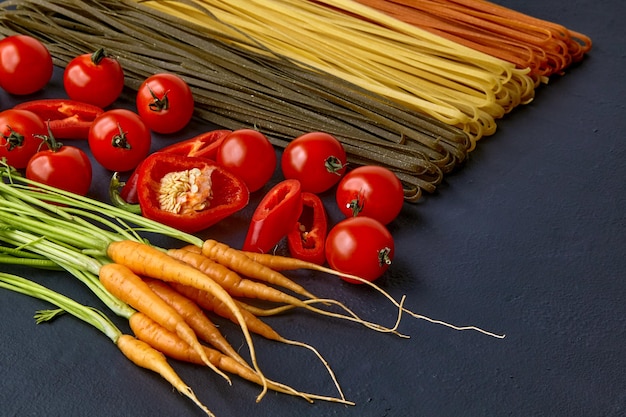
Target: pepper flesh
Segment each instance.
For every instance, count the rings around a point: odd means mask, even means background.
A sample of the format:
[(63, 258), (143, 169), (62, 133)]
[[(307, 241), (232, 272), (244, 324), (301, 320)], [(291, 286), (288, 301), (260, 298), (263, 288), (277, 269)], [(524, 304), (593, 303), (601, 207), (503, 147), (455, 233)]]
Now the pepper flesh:
[(87, 139), (90, 127), (95, 118), (105, 111), (101, 108), (92, 104), (69, 99), (40, 99), (23, 102), (17, 105), (13, 108), (29, 110), (40, 116), (45, 121), (49, 123), (49, 127), (53, 135), (59, 139)]
[(328, 225), (326, 211), (321, 200), (316, 194), (308, 192), (302, 192), (302, 201), (303, 209), (300, 217), (294, 226), (287, 235), (288, 248), (292, 257), (320, 265), (325, 264), (325, 243)]
[[(214, 161), (217, 149), (223, 140), (231, 131), (229, 130), (215, 130), (202, 133), (194, 137), (167, 146), (157, 151), (181, 155), (206, 158)], [(138, 203), (137, 190), (137, 179), (141, 164), (140, 164), (129, 177), (120, 191), (120, 197), (127, 203), (134, 204)]]
[(243, 246), (243, 250), (252, 252), (269, 253), (289, 232), (294, 226), (302, 212), (301, 186), (299, 181), (294, 179), (287, 179), (275, 185), (263, 198), (254, 212), (249, 227)]
[(189, 233), (194, 233), (205, 229), (245, 207), (249, 200), (249, 191), (244, 182), (210, 160), (194, 157), (157, 152), (149, 156), (142, 164), (137, 180), (139, 205), (144, 216)]

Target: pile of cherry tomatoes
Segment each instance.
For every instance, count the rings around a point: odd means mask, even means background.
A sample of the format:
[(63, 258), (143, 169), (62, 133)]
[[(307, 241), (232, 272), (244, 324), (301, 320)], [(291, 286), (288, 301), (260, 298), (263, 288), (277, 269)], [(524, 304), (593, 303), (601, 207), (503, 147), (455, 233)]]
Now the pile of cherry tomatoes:
[[(278, 161), (274, 148), (263, 134), (251, 129), (234, 130), (223, 140), (215, 156), (215, 162), (243, 180), (251, 193), (261, 189), (270, 179), (278, 165), (286, 179), (298, 180), (302, 192), (317, 195), (336, 187), (336, 203), (346, 218), (323, 233), (324, 261), (335, 269), (373, 280), (383, 274), (393, 258), (393, 239), (386, 226), (400, 213), (404, 200), (403, 186), (394, 173), (383, 167), (370, 165), (347, 170), (346, 153), (341, 143), (331, 135), (323, 132), (310, 132), (291, 141)], [(160, 73), (149, 77), (139, 87), (136, 97), (136, 111), (121, 109), (103, 110), (91, 123), (86, 136), (93, 158), (107, 170), (119, 172), (133, 171), (150, 153), (151, 132), (168, 134), (177, 132), (187, 125), (194, 113), (194, 99), (189, 86), (176, 74)], [(88, 193), (92, 177), (91, 163), (85, 152), (77, 147), (61, 144), (43, 118), (28, 110), (12, 108), (0, 112), (0, 155), (10, 166), (25, 170), (26, 177), (83, 195)], [(80, 55), (68, 63), (63, 73), (63, 85), (69, 99), (105, 109), (115, 102), (124, 88), (124, 73), (120, 63), (101, 49), (91, 54)], [(0, 40), (0, 87), (12, 95), (27, 95), (42, 89), (52, 78), (53, 62), (47, 48), (36, 39), (23, 35), (13, 35)], [(297, 227), (306, 228), (302, 219)]]

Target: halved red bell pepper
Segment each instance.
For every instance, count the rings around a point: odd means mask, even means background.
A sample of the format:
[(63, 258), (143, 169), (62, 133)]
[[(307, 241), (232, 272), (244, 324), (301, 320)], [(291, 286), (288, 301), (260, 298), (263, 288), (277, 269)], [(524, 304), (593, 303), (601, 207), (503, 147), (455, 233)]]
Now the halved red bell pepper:
[(325, 264), (325, 242), (328, 230), (328, 225), (326, 211), (322, 201), (316, 194), (308, 192), (302, 192), (301, 196), (303, 209), (299, 219), (291, 229), (287, 235), (288, 248), (292, 257), (320, 265)]
[(105, 111), (101, 108), (91, 104), (69, 99), (38, 99), (17, 104), (14, 108), (29, 110), (39, 115), (44, 121), (49, 122), (49, 126), (52, 133), (57, 139), (87, 139), (90, 127), (95, 118)]
[(142, 215), (188, 233), (194, 233), (205, 229), (245, 207), (249, 200), (249, 191), (244, 182), (223, 168), (208, 159), (161, 152), (156, 152), (145, 159), (138, 174), (138, 197)]
[[(173, 154), (205, 158), (214, 160), (218, 148), (222, 141), (231, 131), (229, 130), (214, 130), (199, 134), (196, 136), (167, 146), (157, 151), (160, 152), (165, 152)], [(137, 179), (138, 173), (141, 168), (141, 163), (124, 183), (119, 192), (119, 196), (127, 203), (132, 204), (138, 203), (137, 190)]]
[(254, 212), (244, 241), (243, 250), (252, 252), (269, 253), (294, 226), (302, 212), (301, 185), (299, 181), (294, 179), (286, 179), (274, 186), (263, 198)]

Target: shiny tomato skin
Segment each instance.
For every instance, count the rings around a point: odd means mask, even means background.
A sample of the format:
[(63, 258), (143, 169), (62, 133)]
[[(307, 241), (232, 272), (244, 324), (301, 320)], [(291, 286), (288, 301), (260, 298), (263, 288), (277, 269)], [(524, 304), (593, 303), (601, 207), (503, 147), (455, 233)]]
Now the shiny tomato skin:
[(93, 156), (100, 165), (109, 170), (123, 172), (132, 170), (149, 155), (151, 143), (151, 132), (138, 114), (126, 109), (114, 109), (106, 111), (95, 119), (89, 131), (88, 139), (89, 147)]
[[(368, 281), (374, 281), (387, 271), (393, 259), (395, 247), (393, 237), (386, 227), (377, 220), (367, 217), (350, 217), (339, 222), (331, 228), (326, 238), (325, 249), (326, 260), (331, 268), (341, 272), (357, 276)], [(360, 283), (357, 279), (343, 278), (346, 282), (355, 283)]]
[(38, 91), (45, 87), (52, 77), (53, 71), (53, 63), (51, 55), (47, 48), (42, 42), (30, 36), (24, 35), (13, 35), (0, 40), (0, 87), (11, 94), (18, 95), (24, 95), (33, 93)]
[(166, 134), (177, 132), (186, 126), (192, 118), (195, 104), (192, 92), (188, 84), (177, 75), (169, 73), (157, 73), (145, 79), (139, 88), (136, 97), (136, 105), (138, 113), (152, 131), (159, 133)]
[(73, 146), (61, 146), (59, 150), (54, 151), (50, 150), (43, 150), (35, 154), (30, 160), (26, 168), (26, 177), (32, 180), (81, 195), (86, 195), (90, 188), (92, 180), (92, 166), (88, 156), (85, 152), (78, 148)]
[(347, 172), (337, 186), (336, 195), (336, 201), (340, 210), (346, 217), (359, 216), (372, 217), (386, 225), (395, 219), (400, 212), (404, 203), (404, 192), (402, 184), (398, 177), (391, 171), (385, 167), (372, 165), (364, 165)]
[(284, 149), (281, 159), (281, 170), (286, 179), (296, 179), (301, 182), (303, 191), (318, 194), (326, 191), (339, 182), (346, 169), (346, 152), (341, 143), (332, 135), (322, 132), (309, 132), (292, 140)]
[(256, 191), (263, 187), (272, 177), (277, 165), (277, 158), (274, 148), (265, 135), (256, 130), (250, 129), (240, 129), (232, 132), (225, 137), (217, 151), (216, 162), (220, 165), (226, 168), (245, 182), (250, 192)]
[(95, 105), (104, 108), (112, 104), (120, 95), (124, 87), (124, 72), (122, 66), (118, 60), (113, 57), (107, 56), (103, 50), (99, 50), (93, 53), (83, 54), (72, 59), (67, 65), (64, 71), (63, 80), (65, 90), (67, 94), (71, 99)]
[(0, 158), (4, 157), (9, 165), (17, 169), (21, 169), (26, 167), (30, 158), (38, 151), (42, 143), (42, 139), (35, 137), (39, 135), (44, 136), (48, 133), (45, 123), (39, 116), (29, 110), (8, 109), (0, 112)]

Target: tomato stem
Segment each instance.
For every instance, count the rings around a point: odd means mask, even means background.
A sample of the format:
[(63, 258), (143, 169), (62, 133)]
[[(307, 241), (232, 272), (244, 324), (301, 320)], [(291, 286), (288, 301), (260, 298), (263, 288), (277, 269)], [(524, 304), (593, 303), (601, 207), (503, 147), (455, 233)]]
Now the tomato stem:
[(102, 47), (97, 50), (91, 55), (91, 60), (93, 64), (98, 65), (106, 56), (105, 50)]
[(119, 134), (114, 135), (112, 138), (112, 146), (116, 148), (120, 148), (124, 149), (129, 150), (132, 148), (126, 137), (126, 132), (124, 132), (120, 124), (118, 123)]
[(332, 155), (325, 159), (325, 167), (328, 172), (339, 176), (342, 174), (339, 171), (344, 168), (344, 166), (339, 158), (336, 157)]
[(363, 210), (364, 206), (364, 201), (362, 198), (362, 194), (360, 193), (356, 195), (356, 197), (347, 204), (346, 207), (352, 211), (353, 217), (356, 217)]
[(381, 249), (378, 254), (378, 258), (379, 266), (383, 267), (383, 264), (390, 265), (391, 265), (392, 262), (389, 256), (391, 249), (388, 247), (384, 247), (386, 248)]
[(45, 143), (48, 147), (50, 151), (55, 152), (62, 148), (63, 144), (57, 141), (52, 133), (50, 126), (50, 122), (47, 120), (46, 125), (48, 133), (47, 135), (34, 135), (34, 137), (43, 140), (42, 144)]
[(165, 111), (169, 109), (169, 101), (168, 96), (169, 90), (164, 93), (162, 98), (159, 98), (150, 87), (148, 84), (147, 87), (154, 101), (149, 104), (150, 110), (157, 112)]
[(5, 146), (7, 147), (8, 151), (11, 151), (17, 147), (21, 146), (23, 144), (24, 140), (24, 136), (21, 134), (12, 129), (11, 127), (7, 125), (8, 130), (9, 129), (10, 133), (8, 136), (4, 135), (3, 136), (6, 141), (6, 145)]

